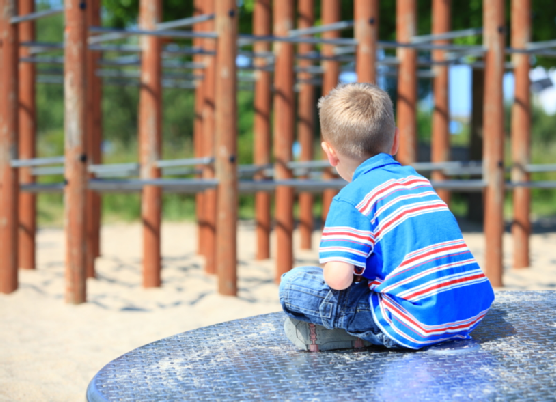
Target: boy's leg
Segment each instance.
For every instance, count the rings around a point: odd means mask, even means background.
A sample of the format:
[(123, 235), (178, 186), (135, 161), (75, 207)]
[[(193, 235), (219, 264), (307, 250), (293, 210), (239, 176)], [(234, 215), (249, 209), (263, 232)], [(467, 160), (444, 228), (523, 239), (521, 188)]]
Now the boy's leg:
[(324, 280), (322, 269), (318, 267), (298, 267), (282, 275), (280, 286), (280, 302), (285, 313), (290, 317), (303, 321), (320, 325), (330, 329), (334, 323), (330, 321), (336, 309), (334, 293), (327, 285)]
[(299, 348), (303, 350), (318, 351), (357, 347), (369, 345), (358, 338), (350, 335), (344, 330), (340, 328), (332, 329), (338, 319), (338, 300), (343, 298), (343, 292), (332, 290), (324, 281), (322, 269), (317, 267), (299, 267), (283, 275), (280, 286), (280, 300), (285, 313), (289, 316), (286, 320), (284, 327), (287, 337)]
[(383, 333), (375, 323), (369, 302), (371, 291), (368, 287), (368, 282), (364, 278), (361, 282), (352, 284), (344, 302), (342, 304), (340, 315), (337, 326), (344, 329), (350, 334), (371, 343), (375, 345), (381, 345), (390, 348), (403, 348), (403, 347)]

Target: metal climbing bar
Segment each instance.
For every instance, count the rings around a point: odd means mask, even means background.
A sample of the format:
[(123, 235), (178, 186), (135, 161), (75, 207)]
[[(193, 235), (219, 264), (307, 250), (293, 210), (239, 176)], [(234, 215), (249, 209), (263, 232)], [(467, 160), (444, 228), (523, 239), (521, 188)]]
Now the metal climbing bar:
[(59, 14), (64, 13), (65, 9), (63, 8), (54, 9), (36, 12), (28, 14), (22, 16), (14, 17), (10, 19), (11, 24), (17, 24), (23, 22), (32, 21), (46, 17)]
[(65, 161), (65, 157), (60, 156), (58, 157), (43, 158), (25, 159), (17, 159), (11, 161), (11, 167), (26, 167), (41, 166), (55, 164), (63, 164)]
[[(122, 37), (138, 35), (153, 36), (161, 37), (182, 38), (186, 39), (191, 38), (197, 38), (216, 39), (217, 37), (216, 33), (212, 32), (197, 32), (187, 31), (165, 30), (155, 30), (133, 29), (120, 29), (100, 27), (89, 27), (89, 32), (94, 33), (115, 34), (122, 35)], [(100, 42), (102, 37), (93, 37), (89, 39), (89, 43), (92, 44)]]
[(334, 23), (318, 26), (308, 28), (293, 30), (289, 30), (289, 36), (292, 37), (304, 35), (310, 35), (318, 33), (326, 32), (330, 31), (341, 30), (353, 27), (354, 25), (354, 21), (342, 21)]
[(445, 32), (447, 33), (415, 36), (410, 40), (414, 43), (420, 43), (446, 39), (451, 39), (463, 37), (479, 35), (483, 33), (483, 27), (479, 28), (472, 28), (464, 30)]

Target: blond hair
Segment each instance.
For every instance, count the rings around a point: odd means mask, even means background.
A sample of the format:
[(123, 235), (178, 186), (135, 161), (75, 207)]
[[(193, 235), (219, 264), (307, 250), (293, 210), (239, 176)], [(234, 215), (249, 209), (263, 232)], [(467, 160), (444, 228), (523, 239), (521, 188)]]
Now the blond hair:
[(375, 85), (368, 83), (354, 83), (352, 84), (339, 85), (318, 101), (320, 123), (323, 139), (339, 152), (349, 157), (358, 159), (371, 157), (382, 152), (389, 152), (392, 146), (396, 129), (392, 103), (387, 93)]

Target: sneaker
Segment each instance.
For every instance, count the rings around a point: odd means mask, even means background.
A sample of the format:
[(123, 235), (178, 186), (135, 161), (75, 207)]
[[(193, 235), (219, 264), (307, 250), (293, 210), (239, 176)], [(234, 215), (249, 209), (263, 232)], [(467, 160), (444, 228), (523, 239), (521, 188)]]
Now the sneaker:
[(350, 335), (344, 329), (330, 329), (314, 324), (287, 317), (284, 326), (285, 333), (289, 340), (297, 347), (305, 351), (317, 352), (338, 349), (362, 348), (371, 345), (371, 343)]

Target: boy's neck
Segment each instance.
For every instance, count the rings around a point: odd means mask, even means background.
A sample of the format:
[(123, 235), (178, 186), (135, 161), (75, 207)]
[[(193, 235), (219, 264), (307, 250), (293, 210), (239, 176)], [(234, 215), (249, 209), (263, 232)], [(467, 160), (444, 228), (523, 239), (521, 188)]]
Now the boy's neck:
[(353, 179), (353, 176), (357, 168), (364, 162), (369, 158), (351, 158), (346, 156), (342, 156), (339, 160), (339, 164), (336, 167), (341, 177), (350, 183)]

